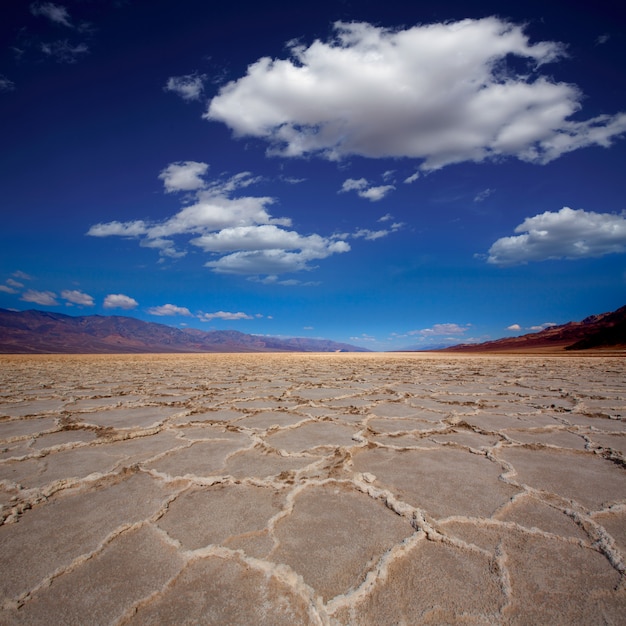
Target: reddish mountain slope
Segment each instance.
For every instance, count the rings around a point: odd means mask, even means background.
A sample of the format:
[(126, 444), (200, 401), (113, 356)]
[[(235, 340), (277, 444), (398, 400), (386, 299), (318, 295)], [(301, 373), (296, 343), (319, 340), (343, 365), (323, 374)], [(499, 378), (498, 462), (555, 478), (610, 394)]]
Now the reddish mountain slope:
[(477, 344), (461, 344), (447, 348), (441, 351), (452, 352), (478, 352), (556, 350), (565, 350), (569, 351), (589, 349), (593, 348), (626, 347), (626, 305), (613, 312), (590, 316), (579, 322), (571, 322), (561, 325), (553, 326), (539, 332)]

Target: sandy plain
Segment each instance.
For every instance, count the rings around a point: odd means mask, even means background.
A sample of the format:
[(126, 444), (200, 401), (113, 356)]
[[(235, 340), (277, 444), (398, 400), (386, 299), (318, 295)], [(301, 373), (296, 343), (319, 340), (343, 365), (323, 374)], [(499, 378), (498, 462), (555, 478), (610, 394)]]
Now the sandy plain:
[(372, 624), (625, 624), (626, 616), (626, 361), (623, 357), (388, 354), (215, 354), (122, 356), (0, 356), (0, 624)]

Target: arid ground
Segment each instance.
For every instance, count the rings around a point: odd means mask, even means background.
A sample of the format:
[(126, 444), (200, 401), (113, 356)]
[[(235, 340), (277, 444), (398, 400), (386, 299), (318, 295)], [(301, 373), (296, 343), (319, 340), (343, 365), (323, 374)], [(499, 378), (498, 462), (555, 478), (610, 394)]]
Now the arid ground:
[(215, 354), (207, 355), (87, 356), (0, 356), (0, 624), (286, 624), (626, 624), (626, 361), (623, 357), (394, 354)]

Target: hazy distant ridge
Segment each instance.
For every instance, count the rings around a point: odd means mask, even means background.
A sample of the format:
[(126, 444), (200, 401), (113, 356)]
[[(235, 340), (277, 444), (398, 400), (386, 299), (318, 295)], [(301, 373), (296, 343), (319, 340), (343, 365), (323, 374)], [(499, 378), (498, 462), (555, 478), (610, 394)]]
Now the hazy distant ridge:
[(147, 353), (170, 352), (262, 352), (279, 351), (332, 352), (337, 351), (364, 352), (368, 349), (323, 339), (262, 337), (231, 330), (205, 331), (197, 329), (180, 329), (157, 323), (141, 321), (135, 318), (120, 316), (71, 316), (57, 313), (35, 310), (16, 312), (0, 308), (0, 353)]

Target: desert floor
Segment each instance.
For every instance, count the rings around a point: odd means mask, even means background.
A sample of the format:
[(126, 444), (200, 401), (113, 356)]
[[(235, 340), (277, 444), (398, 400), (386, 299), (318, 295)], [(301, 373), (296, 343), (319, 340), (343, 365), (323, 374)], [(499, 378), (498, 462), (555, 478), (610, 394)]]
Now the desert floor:
[(209, 355), (79, 356), (0, 356), (0, 624), (356, 624), (626, 624), (626, 358), (396, 354), (215, 354)]

